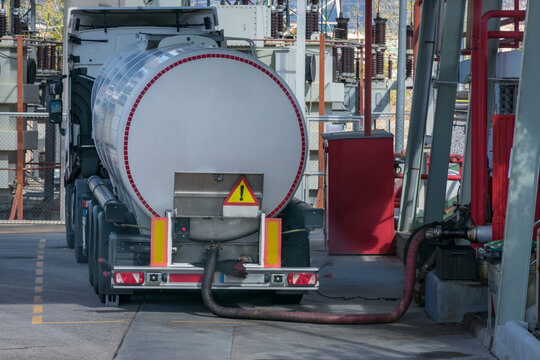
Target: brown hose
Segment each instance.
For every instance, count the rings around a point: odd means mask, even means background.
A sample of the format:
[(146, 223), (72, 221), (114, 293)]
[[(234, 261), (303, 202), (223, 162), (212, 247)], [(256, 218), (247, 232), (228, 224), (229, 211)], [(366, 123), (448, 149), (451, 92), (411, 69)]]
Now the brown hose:
[(403, 295), (398, 304), (390, 313), (368, 314), (338, 314), (261, 310), (223, 307), (216, 302), (211, 291), (217, 259), (219, 254), (219, 249), (215, 246), (209, 247), (207, 251), (207, 259), (204, 270), (201, 289), (202, 298), (203, 302), (208, 309), (217, 316), (226, 318), (260, 320), (282, 321), (325, 324), (380, 324), (393, 322), (401, 318), (410, 306), (414, 288), (416, 271), (416, 260), (419, 247), (424, 240), (429, 229), (424, 229), (417, 232), (410, 243), (406, 265), (404, 290)]

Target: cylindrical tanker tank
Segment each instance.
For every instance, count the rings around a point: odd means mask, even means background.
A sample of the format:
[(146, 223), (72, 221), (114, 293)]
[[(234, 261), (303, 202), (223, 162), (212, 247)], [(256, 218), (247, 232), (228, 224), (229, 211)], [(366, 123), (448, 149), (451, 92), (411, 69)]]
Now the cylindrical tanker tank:
[[(176, 44), (147, 50), (148, 44), (142, 43), (118, 52), (104, 64), (95, 82), (92, 95), (93, 113), (93, 136), (98, 153), (111, 178), (118, 196), (136, 215), (138, 223), (148, 228), (152, 217), (164, 216), (167, 210), (173, 210), (174, 180), (176, 173), (252, 174), (264, 174), (264, 184), (260, 211), (270, 217), (276, 216), (283, 209), (294, 194), (303, 175), (307, 151), (306, 125), (299, 105), (289, 87), (273, 70), (249, 55), (208, 45)], [(191, 238), (197, 240), (231, 240), (257, 232), (260, 220), (256, 218), (200, 218), (191, 218)]]

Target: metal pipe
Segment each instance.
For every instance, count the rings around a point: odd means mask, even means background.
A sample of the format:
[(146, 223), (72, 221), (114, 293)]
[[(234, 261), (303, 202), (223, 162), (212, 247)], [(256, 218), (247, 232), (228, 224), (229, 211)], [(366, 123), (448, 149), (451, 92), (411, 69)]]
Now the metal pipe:
[(364, 97), (365, 101), (364, 106), (364, 136), (371, 136), (372, 119), (371, 118), (371, 85), (372, 78), (370, 74), (372, 66), (372, 0), (365, 0), (365, 50), (365, 67), (367, 76), (365, 76), (365, 93)]
[(421, 7), (423, 0), (416, 0), (414, 4), (414, 19), (413, 48), (413, 68), (414, 72), (416, 69), (416, 65), (417, 53), (419, 36), (420, 26), (421, 11)]
[[(526, 11), (491, 10), (481, 15), (482, 0), (476, 0), (473, 14), (474, 22), (472, 41), (472, 64), (473, 74), (471, 86), (471, 109), (474, 114), (471, 125), (471, 137), (472, 141), (471, 164), (472, 173), (471, 175), (472, 191), (471, 211), (472, 217), (477, 225), (486, 225), (487, 203), (487, 121), (488, 55), (488, 41), (490, 34), (495, 38), (518, 35), (513, 32), (495, 31), (488, 32), (488, 24), (490, 19), (504, 17), (524, 19)], [(475, 23), (479, 19), (478, 24)]]
[(296, 52), (295, 56), (296, 60), (296, 74), (295, 93), (303, 115), (305, 111), (305, 56), (306, 34), (306, 0), (300, 0), (297, 4), (297, 17)]
[[(318, 106), (319, 116), (325, 116), (325, 98), (324, 94), (325, 86), (325, 35), (320, 33), (319, 56), (319, 108)], [(322, 135), (325, 131), (325, 127), (324, 122), (320, 122), (318, 128), (318, 171), (320, 172), (324, 171), (324, 143)], [(318, 182), (318, 192), (315, 207), (318, 208), (322, 208), (324, 203), (324, 181), (322, 177), (319, 177)]]
[(416, 220), (416, 210), (418, 199), (419, 186), (424, 148), (427, 118), (432, 82), (432, 73), (435, 45), (435, 36), (438, 19), (439, 0), (424, 1), (420, 38), (421, 45), (418, 50), (418, 61), (414, 81), (414, 90), (411, 108), (411, 112), (404, 172), (403, 187), (398, 226), (399, 231), (411, 232), (414, 227)]
[[(461, 181), (461, 175), (448, 175), (447, 178), (447, 180), (452, 181)], [(401, 173), (397, 173), (399, 174), (394, 174), (394, 178), (403, 178), (405, 174)], [(421, 177), (422, 180), (426, 180), (429, 178), (428, 174), (422, 174)]]
[(400, 0), (399, 7), (399, 19), (398, 42), (397, 76), (396, 103), (396, 113), (395, 136), (395, 152), (402, 152), (404, 149), (404, 124), (405, 102), (406, 78), (406, 53), (407, 31), (407, 0)]
[(433, 238), (433, 233), (428, 229), (422, 229), (415, 234), (412, 239), (407, 254), (407, 258), (405, 274), (405, 281), (403, 294), (398, 304), (391, 312), (374, 314), (336, 314), (280, 311), (268, 310), (261, 310), (238, 308), (230, 308), (219, 305), (215, 300), (212, 293), (212, 285), (217, 261), (219, 254), (219, 250), (217, 245), (212, 245), (208, 247), (206, 251), (207, 259), (205, 265), (201, 287), (201, 294), (203, 302), (208, 309), (217, 316), (227, 318), (259, 320), (281, 321), (300, 322), (305, 323), (354, 325), (357, 324), (381, 324), (394, 322), (400, 319), (405, 313), (409, 307), (412, 299), (416, 275), (416, 263), (419, 247), (426, 238)]
[[(364, 89), (363, 83), (364, 85), (364, 75), (365, 75), (363, 67), (364, 50), (363, 47), (360, 47), (360, 56), (358, 64), (359, 70), (359, 76), (357, 80), (358, 81), (359, 93), (359, 104), (358, 115), (362, 115), (364, 112), (364, 97), (363, 93)], [(359, 122), (358, 130), (362, 129), (363, 127), (363, 123)], [(362, 118), (363, 120), (363, 115)]]
[(106, 182), (98, 176), (95, 175), (90, 177), (87, 181), (90, 190), (104, 212), (106, 221), (111, 222), (124, 222), (127, 209), (122, 203), (118, 201)]

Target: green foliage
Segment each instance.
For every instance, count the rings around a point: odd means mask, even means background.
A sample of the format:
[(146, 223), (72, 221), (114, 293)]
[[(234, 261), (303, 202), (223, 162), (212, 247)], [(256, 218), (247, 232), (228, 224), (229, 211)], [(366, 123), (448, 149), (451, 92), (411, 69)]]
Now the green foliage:
[[(375, 18), (379, 12), (380, 17), (387, 19), (387, 37), (390, 39), (397, 38), (398, 25), (399, 19), (399, 0), (373, 0), (373, 17)], [(355, 3), (350, 9), (347, 14), (350, 19), (350, 26), (354, 28), (358, 25), (360, 32), (363, 32), (364, 28), (364, 12), (363, 8), (364, 0), (359, 0), (359, 2)], [(414, 0), (408, 0), (407, 3), (408, 22), (411, 22), (411, 11), (414, 5)]]
[(63, 35), (63, 28), (64, 0), (40, 0), (36, 1), (37, 21), (38, 27), (37, 29), (41, 37), (49, 39), (49, 40), (62, 41)]
[[(62, 41), (63, 35), (63, 22), (64, 0), (36, 0), (36, 25), (37, 37), (44, 39), (55, 41)], [(21, 3), (21, 12), (27, 17), (29, 14), (30, 2), (22, 0)]]

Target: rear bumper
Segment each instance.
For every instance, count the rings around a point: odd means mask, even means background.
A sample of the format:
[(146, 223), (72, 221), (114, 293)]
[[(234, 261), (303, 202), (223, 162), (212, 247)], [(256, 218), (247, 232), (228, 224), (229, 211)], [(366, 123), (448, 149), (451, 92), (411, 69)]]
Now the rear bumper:
[[(112, 269), (111, 283), (111, 287), (118, 290), (122, 289), (139, 290), (145, 289), (150, 290), (158, 290), (201, 289), (201, 284), (202, 276), (204, 269), (200, 267), (185, 266), (171, 267), (131, 267), (117, 266)], [(318, 277), (315, 285), (289, 285), (288, 280), (288, 275), (292, 273), (317, 274), (318, 268), (274, 268), (254, 267), (246, 266), (247, 273), (247, 277), (244, 279), (217, 272), (214, 275), (213, 289), (236, 290), (274, 290), (286, 292), (317, 290), (319, 286), (319, 282)], [(115, 273), (119, 272), (135, 272), (144, 273), (144, 283), (136, 285), (120, 284), (115, 283)]]

